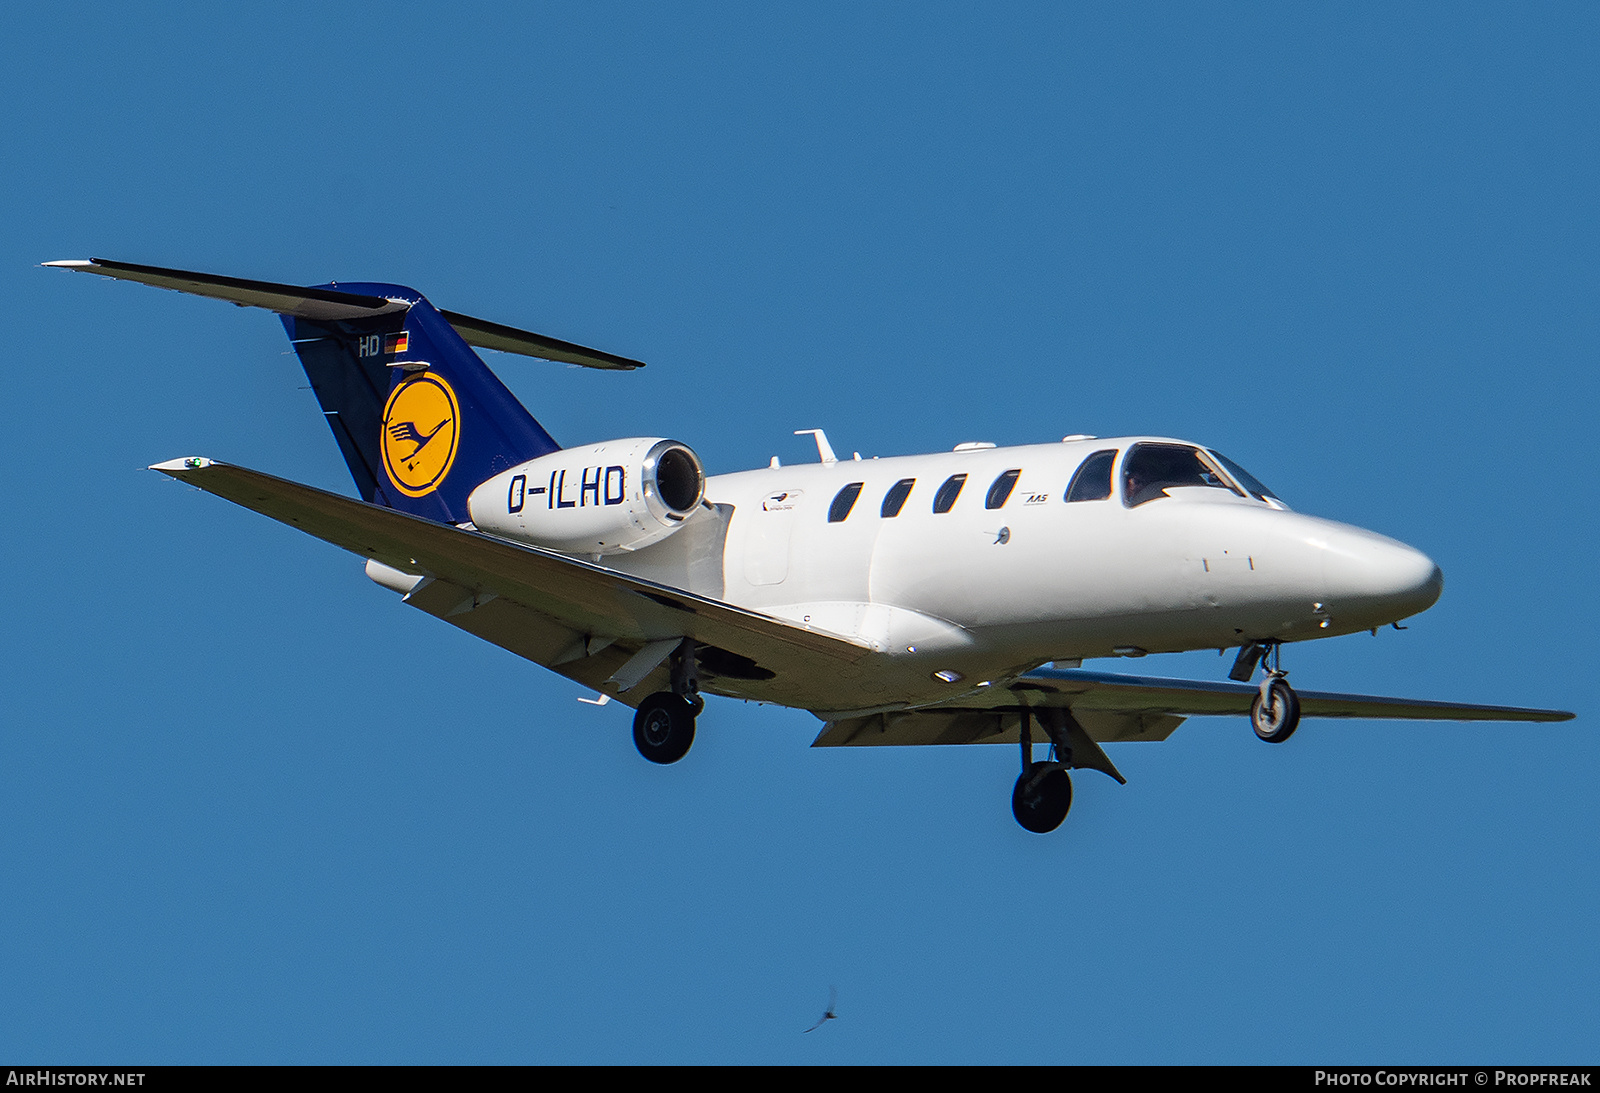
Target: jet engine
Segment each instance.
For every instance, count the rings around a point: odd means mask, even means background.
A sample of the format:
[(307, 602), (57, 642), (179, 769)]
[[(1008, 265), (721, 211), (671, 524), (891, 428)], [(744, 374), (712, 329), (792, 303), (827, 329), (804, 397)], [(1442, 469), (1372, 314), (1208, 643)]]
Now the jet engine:
[(683, 524), (703, 498), (705, 478), (701, 462), (691, 449), (676, 441), (657, 438), (629, 438), (558, 451), (518, 465), (483, 482), (469, 495), (468, 509), (474, 525), (480, 530), (568, 553), (599, 555), (638, 550), (664, 539)]

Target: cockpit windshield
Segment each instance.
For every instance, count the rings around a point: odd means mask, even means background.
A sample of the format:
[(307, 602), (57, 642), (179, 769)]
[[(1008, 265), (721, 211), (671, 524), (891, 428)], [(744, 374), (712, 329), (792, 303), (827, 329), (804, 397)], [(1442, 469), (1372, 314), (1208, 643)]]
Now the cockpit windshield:
[(1197, 449), (1186, 445), (1155, 443), (1139, 443), (1130, 448), (1123, 461), (1122, 474), (1125, 505), (1132, 507), (1169, 495), (1166, 490), (1176, 487), (1206, 487), (1223, 489), (1243, 496), (1242, 492), (1228, 482), (1208, 456)]
[(1210, 453), (1234, 479), (1241, 486), (1258, 499), (1265, 501), (1275, 502), (1280, 505), (1284, 504), (1271, 490), (1239, 465), (1220, 453), (1212, 451)]

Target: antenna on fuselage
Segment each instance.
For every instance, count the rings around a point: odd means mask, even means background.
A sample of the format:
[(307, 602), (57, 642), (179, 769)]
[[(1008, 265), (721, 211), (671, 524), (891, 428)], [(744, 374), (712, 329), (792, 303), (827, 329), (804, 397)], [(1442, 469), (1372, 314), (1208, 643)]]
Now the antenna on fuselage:
[(838, 461), (836, 456), (822, 428), (796, 430), (793, 435), (813, 435), (818, 448), (821, 462), (825, 465), (831, 465)]

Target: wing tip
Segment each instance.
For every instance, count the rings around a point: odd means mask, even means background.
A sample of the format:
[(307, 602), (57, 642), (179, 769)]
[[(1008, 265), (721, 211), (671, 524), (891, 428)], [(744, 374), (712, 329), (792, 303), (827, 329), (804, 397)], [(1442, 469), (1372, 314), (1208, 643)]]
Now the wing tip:
[(185, 473), (208, 468), (214, 465), (215, 461), (207, 457), (189, 456), (170, 460), (151, 465), (148, 469), (175, 476)]

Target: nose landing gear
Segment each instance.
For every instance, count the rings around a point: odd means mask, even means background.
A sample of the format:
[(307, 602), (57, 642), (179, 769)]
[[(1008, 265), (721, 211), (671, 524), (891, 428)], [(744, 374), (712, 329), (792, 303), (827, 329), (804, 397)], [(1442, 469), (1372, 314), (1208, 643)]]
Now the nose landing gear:
[(1229, 678), (1246, 682), (1254, 672), (1256, 665), (1263, 662), (1268, 666), (1257, 695), (1251, 704), (1251, 723), (1258, 738), (1269, 743), (1281, 743), (1289, 739), (1299, 725), (1300, 703), (1298, 697), (1287, 682), (1280, 658), (1281, 642), (1269, 641), (1242, 647)]
[(1281, 743), (1287, 740), (1297, 728), (1300, 716), (1300, 703), (1293, 689), (1279, 676), (1269, 675), (1262, 683), (1260, 693), (1252, 700), (1251, 713), (1252, 726), (1258, 738), (1269, 743)]

